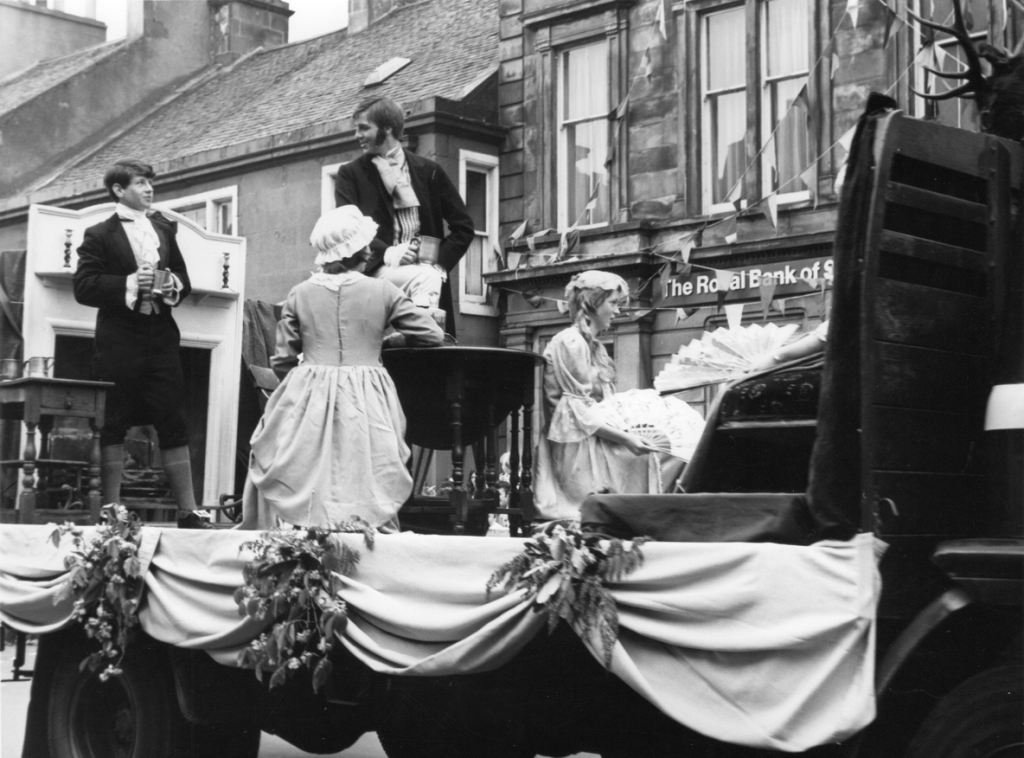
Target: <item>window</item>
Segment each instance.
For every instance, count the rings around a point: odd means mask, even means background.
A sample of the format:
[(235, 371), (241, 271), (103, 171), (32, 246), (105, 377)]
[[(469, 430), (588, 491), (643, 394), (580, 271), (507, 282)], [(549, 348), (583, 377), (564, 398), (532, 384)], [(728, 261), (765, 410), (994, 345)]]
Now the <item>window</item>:
[(609, 176), (605, 164), (608, 156), (610, 95), (609, 54), (607, 40), (602, 40), (561, 51), (558, 56), (557, 100), (558, 202), (558, 225), (562, 230), (578, 222), (580, 227), (609, 223)]
[[(914, 75), (915, 81), (914, 90), (931, 94), (940, 94), (963, 84), (963, 80), (942, 79), (926, 71), (925, 66), (949, 73), (967, 71), (967, 60), (962, 48), (956, 40), (947, 34), (936, 31), (935, 40), (938, 48), (935, 61), (918, 59)], [(941, 101), (931, 101), (914, 96), (914, 113), (921, 117), (935, 120), (949, 126), (979, 131), (979, 121), (975, 100), (958, 98)], [(980, 0), (960, 0), (965, 16), (965, 23), (976, 48), (979, 43), (987, 40), (987, 30), (989, 26), (989, 4)], [(915, 0), (916, 12), (923, 17), (945, 26), (953, 26), (953, 13), (951, 0)], [(925, 33), (914, 34), (916, 40), (915, 51), (920, 50), (927, 40)], [(983, 69), (989, 73), (989, 63), (982, 61)]]
[(236, 235), (237, 223), (237, 186), (225, 188), (181, 198), (155, 203), (156, 208), (170, 210), (182, 215), (195, 225), (209, 232), (226, 235)]
[[(700, 55), (703, 211), (710, 212), (730, 210), (735, 201), (746, 201), (750, 186), (745, 175), (754, 156), (747, 154), (748, 140), (764, 146), (758, 162), (763, 196), (777, 191), (781, 201), (796, 201), (808, 198), (807, 187), (799, 177), (814, 158), (807, 126), (809, 102), (806, 91), (810, 65), (809, 0), (747, 0), (756, 4), (759, 28), (757, 49), (749, 50), (747, 28), (751, 6), (739, 5), (708, 10), (699, 17), (701, 50)], [(751, 89), (748, 78), (756, 71), (757, 89)]]
[(474, 224), (475, 237), (460, 263), (460, 312), (464, 314), (498, 316), (496, 310), (488, 302), (486, 284), (481, 276), (496, 270), (497, 262), (493, 251), (498, 245), (498, 160), (496, 156), (460, 150), (460, 190)]
[(809, 113), (806, 89), (809, 74), (808, 5), (807, 0), (770, 0), (762, 3), (762, 142), (768, 142), (768, 135), (774, 135), (764, 155), (766, 166), (763, 172), (763, 193), (767, 195), (777, 190), (781, 201), (806, 198), (807, 185), (799, 178), (814, 158), (810, 151), (807, 127)]
[(744, 190), (742, 176), (747, 163), (745, 150), (746, 114), (745, 9), (741, 6), (709, 14), (704, 17), (704, 57), (702, 71), (704, 88), (703, 97), (704, 168), (705, 172), (705, 205), (712, 209), (740, 198)]

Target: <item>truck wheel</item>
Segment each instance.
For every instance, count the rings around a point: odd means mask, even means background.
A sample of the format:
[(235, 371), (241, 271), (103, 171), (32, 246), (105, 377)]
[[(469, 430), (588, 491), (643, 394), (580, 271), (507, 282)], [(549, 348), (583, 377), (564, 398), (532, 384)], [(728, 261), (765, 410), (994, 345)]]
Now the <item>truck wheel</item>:
[(991, 669), (978, 674), (962, 683), (949, 692), (923, 722), (908, 751), (908, 758), (1020, 758), (1024, 751), (1024, 666), (1018, 664)]
[(122, 661), (122, 674), (101, 682), (97, 673), (78, 670), (88, 650), (74, 644), (64, 649), (56, 665), (49, 700), (49, 745), (52, 758), (172, 758), (175, 748), (175, 727), (180, 717), (170, 672), (161, 651), (154, 645), (139, 640)]

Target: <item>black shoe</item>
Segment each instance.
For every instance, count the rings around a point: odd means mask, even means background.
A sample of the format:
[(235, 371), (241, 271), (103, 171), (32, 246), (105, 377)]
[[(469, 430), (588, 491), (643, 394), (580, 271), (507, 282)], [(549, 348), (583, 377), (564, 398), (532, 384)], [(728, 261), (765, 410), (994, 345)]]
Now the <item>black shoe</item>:
[(179, 510), (177, 518), (177, 528), (182, 529), (207, 529), (212, 528), (210, 516), (208, 512), (199, 510)]

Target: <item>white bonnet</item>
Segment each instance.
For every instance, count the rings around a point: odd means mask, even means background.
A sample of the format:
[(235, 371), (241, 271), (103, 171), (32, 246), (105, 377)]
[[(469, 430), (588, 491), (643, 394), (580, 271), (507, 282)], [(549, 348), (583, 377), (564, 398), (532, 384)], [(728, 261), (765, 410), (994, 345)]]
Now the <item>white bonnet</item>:
[(363, 250), (375, 237), (379, 225), (370, 218), (363, 215), (356, 205), (344, 205), (328, 211), (321, 216), (315, 225), (310, 238), (310, 244), (317, 249), (316, 264), (321, 265), (330, 262), (343, 260)]
[(565, 296), (568, 298), (574, 290), (593, 289), (602, 289), (607, 291), (616, 292), (625, 297), (629, 295), (628, 285), (624, 279), (617, 275), (609, 272), (597, 270), (587, 270), (572, 277), (565, 290)]

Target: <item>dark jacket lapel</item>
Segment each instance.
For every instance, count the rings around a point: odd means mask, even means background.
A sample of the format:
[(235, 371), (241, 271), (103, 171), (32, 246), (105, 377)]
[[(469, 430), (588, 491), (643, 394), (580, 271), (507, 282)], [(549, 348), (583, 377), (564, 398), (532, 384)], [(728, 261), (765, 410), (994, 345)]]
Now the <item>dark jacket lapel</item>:
[(116, 213), (108, 221), (109, 239), (118, 258), (128, 273), (136, 271), (138, 266), (122, 220)]

